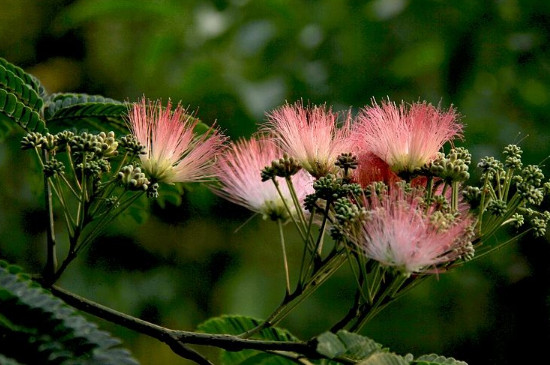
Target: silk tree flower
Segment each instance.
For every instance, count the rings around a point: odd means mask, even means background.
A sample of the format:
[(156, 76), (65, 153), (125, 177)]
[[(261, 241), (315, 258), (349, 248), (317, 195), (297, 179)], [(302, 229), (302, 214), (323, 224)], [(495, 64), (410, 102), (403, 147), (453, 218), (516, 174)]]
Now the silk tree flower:
[(287, 104), (269, 113), (267, 122), (263, 129), (274, 136), (274, 138), (283, 151), (298, 161), (306, 171), (316, 178), (321, 177), (336, 171), (335, 163), (339, 154), (351, 152), (352, 142), (349, 138), (351, 127), (351, 117), (349, 112), (343, 115), (342, 125), (338, 127), (340, 115), (325, 106), (304, 106), (301, 101), (291, 105)]
[(452, 142), (454, 138), (462, 137), (463, 124), (458, 123), (458, 115), (452, 106), (447, 111), (425, 102), (406, 105), (402, 102), (398, 107), (394, 102), (384, 101), (379, 106), (373, 99), (373, 105), (364, 107), (359, 113), (352, 137), (356, 142), (360, 150), (371, 152), (387, 163), (395, 173), (407, 176), (434, 159), (441, 148), (447, 142)]
[[(211, 188), (218, 195), (232, 202), (242, 206), (254, 212), (262, 214), (263, 218), (280, 219), (285, 220), (289, 216), (283, 200), (272, 181), (261, 181), (261, 171), (275, 160), (281, 157), (283, 153), (272, 140), (265, 137), (259, 137), (258, 139), (240, 140), (230, 144), (227, 150), (218, 160), (215, 166), (215, 174), (220, 184)], [(313, 192), (312, 184), (313, 178), (302, 169), (291, 178), (299, 200), (302, 204), (306, 195)], [(289, 190), (284, 179), (277, 176), (276, 180), (287, 204), (293, 214), (295, 210)]]
[(355, 222), (352, 227), (347, 229), (348, 237), (366, 257), (373, 259), (388, 267), (393, 267), (407, 274), (430, 271), (438, 271), (438, 266), (454, 261), (460, 257), (467, 258), (472, 254), (473, 247), (471, 243), (473, 221), (465, 213), (445, 214), (438, 210), (431, 208), (427, 210), (422, 202), (423, 190), (418, 188), (406, 194), (398, 185), (394, 185), (385, 193), (372, 195), (363, 199), (363, 206), (366, 212), (363, 218)]
[(206, 181), (212, 177), (211, 166), (215, 160), (216, 156), (221, 150), (226, 139), (218, 130), (213, 127), (203, 134), (198, 135), (193, 132), (199, 121), (191, 116), (179, 103), (173, 112), (170, 100), (164, 109), (160, 100), (154, 102), (144, 99), (134, 104), (129, 113), (128, 122), (131, 131), (141, 145), (145, 146), (145, 154), (140, 155), (142, 169), (153, 182), (173, 183), (178, 182), (195, 182)]

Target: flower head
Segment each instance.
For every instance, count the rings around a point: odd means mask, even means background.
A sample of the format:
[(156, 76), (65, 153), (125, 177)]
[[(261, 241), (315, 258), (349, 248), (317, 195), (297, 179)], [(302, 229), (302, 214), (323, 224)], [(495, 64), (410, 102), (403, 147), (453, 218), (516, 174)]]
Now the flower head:
[(364, 198), (363, 205), (367, 212), (366, 217), (356, 223), (353, 229), (348, 229), (348, 237), (366, 257), (379, 261), (382, 265), (394, 267), (407, 273), (422, 272), (471, 254), (472, 223), (471, 219), (460, 213), (447, 213), (431, 208), (427, 210), (422, 199), (423, 189), (414, 189), (410, 192), (404, 192), (398, 185), (394, 185), (384, 193), (376, 194)]
[(287, 104), (271, 112), (268, 116), (268, 120), (264, 129), (272, 135), (284, 152), (297, 159), (306, 171), (317, 178), (336, 171), (335, 163), (339, 154), (351, 152), (352, 143), (349, 138), (350, 128), (350, 114), (345, 115), (342, 126), (338, 127), (339, 114), (324, 106), (312, 106), (304, 107), (301, 101), (291, 105)]
[[(215, 166), (216, 175), (221, 186), (212, 187), (215, 193), (254, 212), (262, 214), (264, 218), (284, 219), (289, 217), (283, 200), (272, 181), (262, 181), (261, 171), (275, 160), (281, 157), (283, 153), (271, 140), (263, 137), (256, 139), (242, 140), (232, 143), (224, 154), (220, 157)], [(302, 170), (294, 174), (291, 178), (299, 200), (303, 202), (307, 194), (313, 192), (311, 176)], [(284, 179), (277, 177), (275, 179), (285, 200), (288, 207), (294, 209), (290, 192)]]
[(403, 103), (398, 106), (392, 102), (384, 100), (380, 106), (373, 100), (373, 105), (363, 108), (359, 114), (353, 138), (361, 150), (371, 152), (387, 163), (394, 172), (409, 174), (434, 159), (443, 145), (457, 137), (461, 137), (463, 126), (457, 122), (458, 116), (452, 107), (445, 111), (425, 102), (412, 104), (408, 106)]
[(225, 137), (219, 133), (217, 129), (211, 128), (204, 134), (198, 135), (193, 132), (199, 121), (190, 116), (180, 103), (173, 112), (170, 100), (164, 109), (160, 101), (152, 102), (143, 98), (140, 102), (134, 103), (130, 111), (128, 121), (130, 129), (140, 144), (145, 147), (145, 153), (140, 156), (142, 169), (153, 182), (163, 182), (168, 183), (205, 181), (212, 176), (210, 168), (217, 154), (222, 148)]

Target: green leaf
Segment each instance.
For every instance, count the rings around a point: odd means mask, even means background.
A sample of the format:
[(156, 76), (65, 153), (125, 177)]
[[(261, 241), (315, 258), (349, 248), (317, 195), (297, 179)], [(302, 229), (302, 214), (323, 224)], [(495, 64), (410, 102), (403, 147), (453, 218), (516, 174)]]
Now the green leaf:
[(49, 127), (52, 132), (58, 132), (67, 129), (87, 130), (92, 132), (109, 131), (113, 131), (124, 134), (129, 133), (124, 117), (128, 111), (128, 105), (118, 101), (98, 95), (78, 94), (52, 94), (46, 102), (44, 110), (44, 115)]
[(4, 89), (5, 91), (10, 92), (17, 96), (18, 100), (30, 108), (39, 113), (40, 113), (44, 103), (43, 100), (33, 88), (13, 72), (0, 65), (0, 88)]
[(104, 97), (100, 95), (92, 95), (80, 93), (55, 93), (48, 96), (46, 100), (46, 104), (44, 112), (45, 118), (48, 120), (60, 109), (79, 104), (96, 103), (121, 104), (122, 103), (114, 99)]
[(321, 354), (329, 358), (344, 357), (351, 359), (358, 360), (364, 359), (370, 356), (374, 353), (383, 351), (382, 346), (370, 338), (343, 330), (341, 330), (335, 334), (331, 332), (326, 332), (317, 337), (317, 351)]
[[(226, 334), (237, 335), (252, 329), (263, 323), (263, 321), (261, 320), (246, 316), (234, 315), (222, 315), (222, 316), (209, 319), (201, 324), (196, 328), (200, 331), (208, 333)], [(275, 327), (271, 327), (264, 329), (252, 337), (254, 338), (275, 341), (299, 341), (299, 339), (293, 335), (287, 330)]]
[(427, 355), (423, 355), (414, 360), (411, 364), (418, 365), (467, 365), (467, 362), (457, 360), (453, 358), (441, 356), (436, 354), (429, 354)]
[[(14, 362), (11, 363), (56, 364), (67, 363), (76, 364), (110, 364), (133, 365), (137, 364), (128, 351), (119, 347), (120, 341), (112, 337), (107, 333), (98, 329), (96, 325), (88, 321), (73, 309), (21, 273), (17, 273), (20, 268), (3, 262), (0, 265), (0, 333), (0, 355)], [(4, 363), (1, 357), (0, 363)]]
[[(261, 324), (261, 320), (255, 319), (250, 317), (233, 315), (224, 315), (224, 316), (212, 318), (204, 322), (197, 327), (197, 330), (208, 333), (238, 335), (254, 328)], [(231, 365), (236, 364), (293, 364), (295, 363), (282, 357), (261, 352), (254, 350), (244, 350), (236, 352), (223, 351), (221, 356), (223, 364)], [(256, 339), (275, 341), (298, 341), (300, 340), (286, 330), (275, 327), (271, 327), (262, 330), (257, 334), (252, 337)]]
[(368, 358), (357, 363), (357, 365), (408, 365), (411, 363), (403, 357), (392, 353), (384, 352), (377, 352), (368, 357)]
[(337, 335), (331, 332), (325, 332), (317, 337), (318, 343), (317, 348), (317, 352), (331, 359), (341, 355), (346, 352), (346, 347), (344, 343), (339, 339)]
[(4, 58), (0, 58), (0, 65), (6, 70), (10, 72), (19, 78), (28, 86), (33, 90), (42, 98), (46, 97), (47, 94), (44, 87), (40, 83), (37, 78), (30, 74), (25, 72), (23, 69), (10, 63), (6, 60)]
[(6, 357), (0, 354), (0, 364), (3, 365), (20, 365), (22, 364), (12, 359)]
[(4, 136), (5, 132), (12, 130), (15, 125), (19, 125), (21, 127), (27, 132), (37, 132), (42, 133), (47, 131), (45, 122), (35, 110), (21, 102), (16, 95), (3, 89), (0, 89), (0, 138)]

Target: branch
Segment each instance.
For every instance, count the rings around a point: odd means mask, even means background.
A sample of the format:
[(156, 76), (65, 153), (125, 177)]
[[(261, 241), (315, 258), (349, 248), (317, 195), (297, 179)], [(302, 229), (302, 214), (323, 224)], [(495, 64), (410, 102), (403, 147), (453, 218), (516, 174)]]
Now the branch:
[[(57, 267), (56, 246), (56, 242), (54, 228), (54, 219), (53, 208), (52, 193), (48, 177), (44, 176), (45, 205), (48, 220), (47, 231), (47, 258), (43, 275), (48, 280), (53, 280)], [(43, 156), (44, 162), (47, 162), (49, 157), (48, 152), (44, 149)]]
[(278, 351), (298, 353), (310, 358), (319, 358), (320, 356), (316, 351), (316, 343), (312, 341), (308, 342), (276, 341), (268, 341), (249, 339), (244, 339), (238, 336), (222, 334), (211, 334), (169, 329), (117, 311), (82, 297), (56, 286), (52, 286), (49, 290), (54, 295), (63, 300), (68, 304), (78, 309), (108, 321), (154, 338), (168, 345), (179, 356), (192, 360), (200, 364), (212, 364), (195, 351), (185, 346), (187, 344), (213, 346), (230, 351), (240, 351), (246, 349), (265, 351)]

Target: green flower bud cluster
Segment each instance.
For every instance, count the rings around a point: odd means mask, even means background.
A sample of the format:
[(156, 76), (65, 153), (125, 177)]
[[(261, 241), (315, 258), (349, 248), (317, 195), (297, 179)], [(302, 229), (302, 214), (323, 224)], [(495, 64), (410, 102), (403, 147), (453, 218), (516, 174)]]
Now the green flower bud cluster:
[(42, 145), (42, 148), (49, 151), (53, 151), (57, 146), (58, 142), (58, 140), (56, 136), (49, 133), (46, 133), (46, 135), (44, 135), (44, 141)]
[(39, 133), (33, 132), (26, 134), (22, 139), (21, 144), (21, 149), (23, 150), (35, 148), (41, 148), (43, 143), (45, 142), (45, 139), (43, 135)]
[(524, 216), (518, 213), (514, 213), (511, 218), (512, 222), (512, 225), (517, 229), (519, 228), (525, 223)]
[(43, 171), (45, 176), (47, 177), (51, 177), (55, 175), (56, 174), (63, 174), (65, 168), (64, 164), (60, 161), (54, 158), (52, 158), (44, 164)]
[(104, 173), (110, 171), (111, 166), (109, 162), (103, 159), (94, 159), (90, 156), (91, 157), (86, 158), (86, 161), (78, 163), (75, 166), (78, 171), (83, 171), (86, 176), (91, 176), (95, 178), (99, 178), (103, 172)]
[(365, 195), (368, 197), (372, 195), (375, 195), (380, 196), (383, 194), (387, 193), (388, 189), (388, 187), (385, 183), (381, 182), (373, 182), (365, 188)]
[(492, 200), (488, 203), (487, 207), (487, 211), (496, 216), (500, 216), (500, 217), (505, 215), (508, 208), (506, 202), (502, 200), (496, 199), (498, 200)]
[(337, 162), (336, 160), (335, 165), (345, 170), (348, 169), (356, 169), (358, 165), (358, 161), (356, 156), (351, 153), (341, 153), (337, 158)]
[(158, 192), (159, 184), (157, 183), (152, 183), (154, 184), (149, 184), (147, 191), (147, 196), (150, 198), (158, 198), (159, 194)]
[(314, 208), (318, 206), (319, 204), (318, 205), (319, 200), (316, 194), (308, 194), (304, 199), (304, 207), (307, 211), (312, 212)]
[(523, 224), (524, 218), (528, 219), (530, 224), (533, 229), (535, 237), (541, 237), (545, 235), (548, 223), (550, 220), (550, 212), (546, 211), (540, 212), (535, 210), (531, 208), (520, 208), (519, 210), (518, 217), (514, 217), (519, 223)]
[(278, 176), (279, 177), (287, 178), (292, 176), (299, 172), (302, 167), (296, 159), (285, 154), (284, 154), (282, 158), (273, 161), (270, 166), (265, 167), (261, 172), (262, 181), (266, 181), (271, 180)]
[(356, 156), (351, 153), (342, 153), (337, 157), (337, 161), (335, 163), (336, 166), (343, 170), (343, 176), (346, 181), (349, 181), (351, 177), (351, 171), (357, 168), (358, 164), (358, 161)]
[(522, 171), (521, 175), (523, 179), (523, 183), (530, 184), (536, 187), (540, 187), (542, 184), (544, 179), (544, 175), (542, 171), (539, 166), (533, 165), (527, 165)]
[(316, 180), (313, 184), (316, 198), (332, 202), (342, 197), (346, 197), (350, 195), (354, 196), (358, 196), (363, 193), (363, 191), (360, 185), (355, 183), (347, 184), (343, 179), (339, 178), (332, 174), (327, 174), (327, 175)]
[(429, 216), (430, 223), (436, 228), (438, 232), (445, 232), (450, 228), (456, 223), (456, 219), (460, 217), (458, 215), (448, 212), (446, 213), (440, 210), (436, 210), (431, 214)]
[(540, 237), (545, 236), (548, 223), (550, 220), (550, 212), (546, 211), (545, 211), (541, 213), (539, 212), (531, 218), (530, 222), (534, 230), (534, 234), (536, 237)]
[(139, 190), (148, 191), (150, 183), (149, 181), (139, 167), (135, 167), (132, 165), (128, 165), (123, 167), (117, 176), (118, 180), (129, 190)]
[(426, 198), (424, 204), (428, 207), (441, 212), (447, 213), (451, 212), (451, 206), (448, 200), (445, 196), (441, 195), (434, 195), (436, 196), (432, 196), (429, 200), (427, 199)]
[(409, 195), (414, 193), (419, 189), (417, 188), (412, 186), (411, 183), (404, 181), (399, 181), (394, 184), (399, 187), (404, 193)]
[[(43, 161), (43, 171), (46, 177), (51, 177), (62, 174), (67, 171), (66, 166), (70, 165), (76, 181), (73, 186), (73, 191), (78, 190), (87, 179), (86, 188), (90, 189), (88, 196), (98, 197), (103, 187), (117, 180), (129, 191), (146, 191), (149, 197), (158, 197), (158, 184), (152, 184), (136, 164), (135, 159), (145, 153), (145, 146), (142, 146), (132, 134), (117, 139), (114, 132), (102, 132), (95, 134), (87, 132), (76, 134), (70, 131), (63, 131), (56, 134), (44, 134), (32, 132), (24, 136), (21, 141), (21, 149), (28, 149), (45, 150), (49, 152), (48, 160)], [(119, 147), (125, 152), (121, 160), (128, 165), (119, 170), (111, 176), (104, 175), (111, 171), (111, 164), (119, 154)], [(58, 158), (59, 152), (65, 152), (69, 155), (67, 159)], [(102, 197), (104, 202), (107, 197)]]
[(113, 157), (118, 155), (118, 142), (116, 141), (114, 132), (111, 131), (107, 133), (101, 132), (97, 135), (97, 140), (100, 145), (101, 151), (101, 155), (106, 158)]
[(448, 182), (457, 181), (465, 181), (469, 179), (470, 175), (468, 171), (471, 160), (471, 154), (465, 148), (460, 147), (451, 149), (447, 155), (440, 152), (435, 160), (431, 162), (429, 169), (430, 173)]
[(73, 132), (69, 131), (63, 131), (56, 134), (57, 141), (58, 147), (60, 151), (63, 151), (65, 146), (66, 147), (69, 143), (69, 141), (73, 139), (75, 135)]
[(146, 147), (140, 144), (137, 140), (133, 134), (132, 134), (121, 137), (119, 141), (119, 146), (125, 150), (130, 156), (137, 156), (142, 155), (146, 153)]
[(347, 198), (339, 198), (334, 203), (334, 214), (335, 222), (331, 227), (330, 234), (333, 239), (338, 241), (345, 237), (348, 231), (353, 227), (355, 222), (364, 220), (369, 218), (369, 212), (364, 207), (360, 207), (356, 204), (355, 204)]
[(479, 205), (481, 198), (482, 193), (480, 188), (478, 187), (470, 186), (466, 186), (463, 191), (462, 194), (465, 199), (470, 205), (473, 209)]
[(82, 134), (76, 135), (69, 141), (69, 145), (73, 154), (76, 156), (80, 156), (82, 160), (82, 156), (87, 153), (92, 154), (101, 154), (102, 151), (101, 144), (96, 135), (90, 133), (84, 132)]
[(465, 189), (464, 196), (474, 207), (478, 202), (478, 196), (481, 195), (480, 201), (483, 205), (486, 212), (493, 216), (486, 224), (494, 225), (510, 224), (516, 228), (520, 227), (527, 221), (531, 224), (536, 236), (544, 235), (550, 214), (546, 212), (539, 212), (530, 207), (542, 205), (545, 195), (550, 194), (550, 183), (544, 181), (544, 175), (541, 168), (536, 165), (524, 166), (521, 160), (523, 152), (519, 146), (510, 144), (504, 148), (503, 153), (505, 158), (503, 163), (492, 157), (486, 157), (477, 165), (483, 170), (481, 178), (483, 185), (482, 189), (470, 188)]
[(462, 239), (466, 239), (467, 241), (460, 245), (456, 245), (459, 246), (453, 250), (458, 254), (458, 258), (459, 258), (465, 261), (471, 261), (475, 256), (475, 249), (473, 244), (471, 241), (474, 236), (474, 231), (472, 226), (468, 231)]
[(535, 165), (529, 165), (522, 169), (521, 174), (515, 177), (517, 192), (532, 205), (540, 205), (544, 198), (544, 194), (547, 189), (547, 186), (543, 184), (544, 175), (539, 167)]
[(486, 179), (491, 180), (495, 178), (495, 176), (499, 176), (503, 175), (504, 171), (504, 165), (498, 160), (491, 156), (489, 156), (481, 159), (477, 166), (482, 170), (482, 180)]
[(53, 135), (49, 133), (42, 135), (41, 133), (31, 132), (24, 136), (21, 141), (21, 149), (24, 150), (33, 148), (46, 150), (53, 154), (64, 150), (65, 146), (74, 134), (69, 131), (65, 131)]
[(521, 148), (519, 146), (515, 145), (510, 145), (506, 146), (503, 152), (506, 158), (504, 163), (505, 167), (513, 169), (518, 169), (522, 168), (523, 164), (522, 165), (521, 157), (523, 152)]
[(360, 207), (356, 204), (353, 203), (350, 199), (346, 198), (338, 198), (334, 203), (334, 209), (335, 217), (339, 223), (343, 224), (357, 221), (358, 220), (366, 219), (369, 213), (364, 207)]

